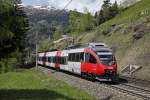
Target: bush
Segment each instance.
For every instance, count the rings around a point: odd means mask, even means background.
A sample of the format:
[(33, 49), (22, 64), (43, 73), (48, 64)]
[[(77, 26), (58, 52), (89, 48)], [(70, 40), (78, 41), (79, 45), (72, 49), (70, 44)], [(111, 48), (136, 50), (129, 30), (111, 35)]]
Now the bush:
[(14, 70), (16, 66), (18, 61), (17, 60), (16, 58), (4, 58), (6, 59), (1, 59), (0, 64), (0, 73), (5, 73), (11, 71), (13, 71)]
[(0, 73), (4, 73), (8, 72), (13, 71), (17, 68), (17, 66), (21, 64), (21, 59), (22, 55), (19, 51), (18, 48), (16, 51), (12, 53), (8, 56), (4, 58), (0, 58)]

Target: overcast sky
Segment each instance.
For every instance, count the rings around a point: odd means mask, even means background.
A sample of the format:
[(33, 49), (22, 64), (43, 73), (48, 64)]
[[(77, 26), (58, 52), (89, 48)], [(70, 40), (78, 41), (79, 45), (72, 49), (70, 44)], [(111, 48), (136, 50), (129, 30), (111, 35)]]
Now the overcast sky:
[[(94, 12), (99, 10), (100, 9), (102, 4), (103, 4), (103, 0), (72, 0), (72, 1), (66, 9), (71, 10), (77, 9), (79, 12), (84, 12), (85, 7), (86, 8), (92, 13), (94, 13)], [(63, 7), (71, 0), (22, 0), (24, 6), (25, 4), (25, 6), (30, 5), (34, 6), (41, 5), (45, 5), (52, 6), (59, 9), (65, 8)], [(120, 3), (120, 1), (123, 1), (121, 0), (116, 0), (117, 2)], [(115, 0), (110, 0), (112, 1), (110, 2), (114, 2)]]

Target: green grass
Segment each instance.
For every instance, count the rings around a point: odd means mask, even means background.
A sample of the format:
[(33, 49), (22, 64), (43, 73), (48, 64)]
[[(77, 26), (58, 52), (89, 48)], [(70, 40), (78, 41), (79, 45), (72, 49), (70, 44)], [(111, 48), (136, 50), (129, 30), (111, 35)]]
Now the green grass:
[[(150, 16), (150, 0), (141, 0), (141, 1), (130, 7), (126, 10), (114, 18), (101, 25), (99, 28), (102, 29), (106, 29), (112, 25), (115, 24), (123, 24), (121, 23), (125, 24), (128, 23), (126, 24), (137, 22), (137, 20), (138, 20), (143, 17), (148, 16)], [(143, 12), (145, 14), (140, 14)]]
[(84, 100), (82, 99), (90, 100), (94, 100), (95, 98), (91, 96), (90, 96), (85, 92), (81, 90), (70, 86), (64, 82), (56, 79), (54, 77), (50, 76), (51, 77), (46, 76), (42, 73), (37, 71), (31, 70), (24, 70), (20, 72), (11, 72), (3, 74), (0, 74), (0, 99), (3, 100)]

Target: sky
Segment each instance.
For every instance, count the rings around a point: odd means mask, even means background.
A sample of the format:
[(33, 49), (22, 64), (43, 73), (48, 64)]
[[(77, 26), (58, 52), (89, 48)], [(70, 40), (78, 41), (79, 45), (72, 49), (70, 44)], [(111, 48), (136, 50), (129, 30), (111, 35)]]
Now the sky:
[[(85, 10), (85, 8), (87, 8), (89, 12), (90, 11), (91, 13), (95, 13), (95, 12), (100, 10), (102, 3), (103, 5), (103, 0), (72, 0), (72, 2), (68, 5), (66, 9), (70, 10), (74, 10), (75, 9), (80, 12), (84, 12)], [(64, 7), (70, 0), (22, 0), (23, 5), (27, 6), (28, 5), (37, 6), (42, 5), (46, 5), (52, 7), (54, 7), (58, 9), (63, 9)], [(116, 0), (119, 4), (122, 0)], [(114, 2), (115, 0), (111, 0), (111, 2)]]

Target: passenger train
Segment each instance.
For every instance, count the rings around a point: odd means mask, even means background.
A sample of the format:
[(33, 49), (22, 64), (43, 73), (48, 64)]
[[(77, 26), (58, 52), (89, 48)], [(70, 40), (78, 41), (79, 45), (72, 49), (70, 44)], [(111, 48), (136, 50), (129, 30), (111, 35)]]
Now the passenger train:
[(62, 70), (70, 72), (76, 74), (78, 74), (84, 77), (89, 78), (93, 80), (97, 79), (101, 81), (116, 81), (118, 80), (117, 67), (117, 63), (114, 55), (112, 51), (106, 44), (102, 43), (88, 43), (88, 44), (80, 46), (79, 45), (73, 46), (68, 47), (63, 50), (52, 50), (48, 52), (46, 52), (38, 53), (38, 64), (44, 66), (52, 67), (58, 70)]

